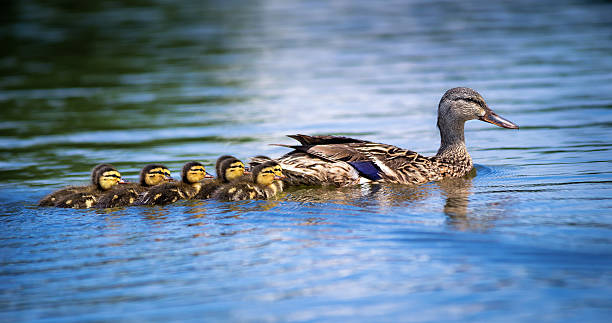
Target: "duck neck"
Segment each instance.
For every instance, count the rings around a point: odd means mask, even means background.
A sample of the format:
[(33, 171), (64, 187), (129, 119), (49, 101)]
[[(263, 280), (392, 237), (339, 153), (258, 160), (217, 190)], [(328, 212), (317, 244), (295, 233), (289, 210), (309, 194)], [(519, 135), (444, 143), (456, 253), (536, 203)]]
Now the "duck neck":
[(471, 157), (470, 157), (465, 144), (464, 129), (464, 121), (449, 122), (439, 119), (438, 122), (438, 126), (440, 130), (441, 142), (440, 147), (435, 157), (451, 161), (458, 160), (467, 160), (471, 161)]

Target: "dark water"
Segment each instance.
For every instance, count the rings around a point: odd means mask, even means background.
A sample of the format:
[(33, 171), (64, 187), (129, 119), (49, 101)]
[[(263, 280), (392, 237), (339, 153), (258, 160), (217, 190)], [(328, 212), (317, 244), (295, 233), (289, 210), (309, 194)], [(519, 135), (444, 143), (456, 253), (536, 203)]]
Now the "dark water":
[[(612, 3), (605, 1), (305, 1), (130, 1), (16, 1), (1, 4), (0, 82), (0, 321), (109, 321), (113, 320), (179, 321), (488, 321), (606, 322), (612, 313)], [(276, 201), (248, 201), (244, 202), (188, 201), (165, 207), (138, 207), (110, 210), (69, 210), (34, 207), (40, 197), (64, 185), (87, 182), (90, 168), (98, 162), (112, 162), (131, 180), (146, 162), (164, 162), (177, 174), (184, 161), (197, 159), (210, 166), (219, 155), (230, 153), (244, 159), (261, 153), (277, 157), (288, 150), (268, 143), (292, 143), (284, 134), (341, 134), (398, 145), (432, 156), (440, 143), (435, 123), (436, 104), (446, 89), (464, 85), (478, 90), (495, 111), (522, 126), (517, 132), (474, 121), (466, 125), (467, 144), (477, 168), (476, 176), (413, 187), (393, 185), (367, 186), (337, 190), (316, 188), (292, 190)]]

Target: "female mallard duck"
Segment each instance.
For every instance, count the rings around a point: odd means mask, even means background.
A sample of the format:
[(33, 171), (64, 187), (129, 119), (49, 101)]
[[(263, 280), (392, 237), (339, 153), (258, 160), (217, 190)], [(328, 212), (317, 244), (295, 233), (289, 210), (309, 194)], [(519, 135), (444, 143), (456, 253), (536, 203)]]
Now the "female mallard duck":
[(99, 199), (95, 206), (97, 208), (108, 208), (131, 205), (135, 202), (139, 195), (145, 192), (152, 187), (172, 179), (170, 170), (166, 166), (159, 164), (148, 164), (141, 170), (139, 178), (139, 183), (127, 183), (111, 190), (99, 198)]
[(446, 92), (439, 103), (437, 124), (441, 137), (441, 144), (436, 156), (426, 157), (415, 152), (394, 146), (345, 137), (294, 135), (288, 136), (300, 142), (300, 146), (285, 146), (295, 149), (277, 160), (282, 167), (286, 178), (285, 183), (291, 185), (330, 185), (345, 186), (370, 181), (377, 181), (408, 184), (418, 184), (440, 180), (446, 177), (461, 177), (473, 168), (472, 160), (466, 148), (464, 137), (464, 123), (469, 120), (477, 119), (505, 128), (518, 129), (517, 125), (499, 116), (490, 109), (478, 92), (469, 88), (453, 88)]
[(270, 199), (280, 192), (279, 187), (275, 182), (282, 179), (282, 177), (275, 174), (275, 169), (280, 165), (275, 161), (267, 161), (253, 168), (251, 180), (240, 180), (223, 185), (212, 194), (213, 198), (225, 201), (234, 201), (250, 199)]
[(229, 183), (242, 177), (245, 173), (245, 168), (244, 163), (232, 156), (222, 156), (217, 160), (216, 164), (217, 178), (215, 179), (203, 180), (201, 188), (194, 198), (195, 199), (206, 199), (210, 198), (211, 194), (218, 189), (221, 185)]
[(147, 191), (140, 195), (134, 205), (165, 205), (176, 202), (181, 199), (191, 199), (198, 193), (201, 187), (201, 181), (207, 177), (213, 177), (206, 173), (205, 167), (200, 162), (192, 161), (185, 164), (182, 169), (182, 180), (179, 182), (169, 182), (158, 185), (151, 188)]
[(109, 165), (98, 168), (93, 181), (95, 188), (91, 188), (87, 190), (77, 192), (67, 195), (57, 202), (55, 206), (63, 208), (90, 208), (95, 205), (99, 198), (108, 191), (115, 187), (119, 183), (124, 183), (121, 179), (121, 174), (113, 167)]
[(77, 193), (86, 193), (94, 191), (98, 188), (97, 179), (98, 177), (97, 172), (104, 167), (114, 167), (109, 164), (99, 164), (94, 167), (91, 172), (91, 185), (81, 186), (70, 186), (53, 192), (49, 194), (43, 198), (39, 201), (38, 206), (55, 206), (58, 201), (62, 200), (69, 195)]

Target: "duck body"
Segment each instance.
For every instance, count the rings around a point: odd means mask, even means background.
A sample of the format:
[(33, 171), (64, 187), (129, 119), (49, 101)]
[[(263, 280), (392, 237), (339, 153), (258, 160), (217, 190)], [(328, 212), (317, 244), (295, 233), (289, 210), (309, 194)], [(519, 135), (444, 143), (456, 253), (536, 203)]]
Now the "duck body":
[(273, 189), (255, 184), (252, 181), (245, 180), (223, 185), (218, 188), (211, 196), (212, 198), (223, 201), (236, 201), (252, 199), (269, 199), (275, 196), (277, 194)]
[(140, 195), (146, 192), (153, 187), (169, 180), (172, 180), (171, 174), (169, 170), (166, 166), (159, 164), (149, 164), (142, 168), (139, 177), (139, 183), (130, 183), (122, 184), (106, 193), (98, 199), (95, 205), (96, 208), (109, 208), (127, 206), (134, 204)]
[(109, 165), (100, 167), (92, 176), (93, 185), (64, 196), (55, 204), (56, 207), (65, 208), (76, 208), (74, 209), (91, 208), (98, 202), (98, 199), (118, 184), (122, 182), (120, 173), (113, 167)]
[(275, 183), (282, 178), (275, 174), (275, 167), (279, 164), (275, 161), (268, 161), (253, 168), (252, 176), (249, 178), (245, 176), (239, 180), (221, 185), (210, 197), (223, 201), (235, 201), (251, 199), (272, 199), (282, 191), (282, 187)]
[(182, 200), (191, 199), (195, 197), (200, 190), (202, 185), (201, 182), (207, 175), (204, 167), (201, 163), (193, 161), (185, 164), (182, 171), (182, 180), (179, 182), (169, 182), (156, 185), (140, 195), (134, 205), (167, 205)]
[(55, 191), (49, 194), (44, 197), (39, 201), (38, 206), (48, 207), (49, 206), (55, 206), (59, 201), (63, 200), (67, 197), (76, 193), (96, 193), (97, 188), (96, 181), (97, 172), (104, 167), (114, 167), (109, 164), (99, 164), (94, 167), (91, 172), (91, 185), (75, 186), (69, 186)]
[(347, 186), (372, 181), (407, 184), (420, 184), (441, 179), (446, 176), (462, 176), (472, 168), (471, 158), (465, 158), (461, 160), (443, 160), (436, 157), (426, 157), (415, 152), (390, 145), (351, 138), (334, 136), (323, 136), (289, 135), (303, 144), (299, 146), (289, 146), (295, 150), (277, 159), (283, 168), (286, 177), (284, 181), (287, 185), (324, 185)]
[[(216, 165), (217, 178), (213, 179), (206, 179), (201, 182), (201, 187), (198, 193), (194, 197), (194, 199), (207, 199), (211, 197), (213, 193), (223, 185), (227, 184), (234, 181), (239, 181), (245, 178), (245, 167), (243, 163), (235, 157), (225, 155), (227, 156), (222, 156), (217, 160)], [(246, 177), (250, 179), (250, 176)]]
[(81, 192), (82, 193), (92, 192), (96, 188), (88, 186), (71, 186), (60, 189), (49, 194), (44, 197), (39, 201), (38, 206), (44, 207), (55, 206), (60, 201), (70, 195)]
[(182, 182), (170, 182), (155, 186), (140, 195), (134, 205), (167, 205), (182, 200), (192, 199), (199, 191), (201, 184), (199, 183), (190, 184)]
[(284, 170), (285, 180), (286, 185), (324, 185), (347, 186), (367, 182), (384, 182), (406, 184), (421, 184), (449, 177), (460, 177), (470, 172), (473, 166), (472, 160), (466, 148), (464, 137), (464, 123), (469, 120), (478, 119), (506, 128), (519, 129), (515, 124), (499, 116), (492, 111), (477, 92), (468, 88), (456, 88), (446, 91), (438, 106), (438, 125), (441, 137), (441, 144), (436, 156), (427, 157), (413, 151), (386, 144), (372, 142), (348, 137), (330, 136), (288, 135), (298, 141), (301, 145), (279, 145), (294, 149), (277, 160)]

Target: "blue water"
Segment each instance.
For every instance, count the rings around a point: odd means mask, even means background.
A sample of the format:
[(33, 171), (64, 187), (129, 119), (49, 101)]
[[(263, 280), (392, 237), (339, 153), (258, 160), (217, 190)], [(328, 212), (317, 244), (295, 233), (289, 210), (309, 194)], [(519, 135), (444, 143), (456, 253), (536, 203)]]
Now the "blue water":
[[(3, 5), (0, 33), (4, 44), (0, 50), (0, 281), (0, 321), (195, 321), (518, 322), (607, 322), (612, 315), (612, 6), (606, 1), (358, 1), (207, 1), (49, 2), (29, 0)], [(134, 180), (143, 164), (160, 161), (170, 167), (176, 178), (184, 161), (201, 160), (210, 172), (217, 156), (230, 153), (242, 159), (261, 154), (277, 157), (289, 151), (270, 143), (292, 144), (285, 134), (338, 134), (397, 145), (428, 155), (437, 152), (436, 106), (445, 90), (464, 85), (478, 90), (493, 110), (522, 127), (517, 132), (472, 120), (466, 126), (467, 146), (476, 165), (475, 175), (417, 186), (373, 185), (336, 189), (314, 187), (291, 189), (276, 200), (234, 202), (186, 201), (163, 207), (135, 207), (106, 210), (71, 210), (35, 207), (37, 200), (57, 188), (88, 182), (90, 168), (101, 162), (113, 162), (127, 179)]]

